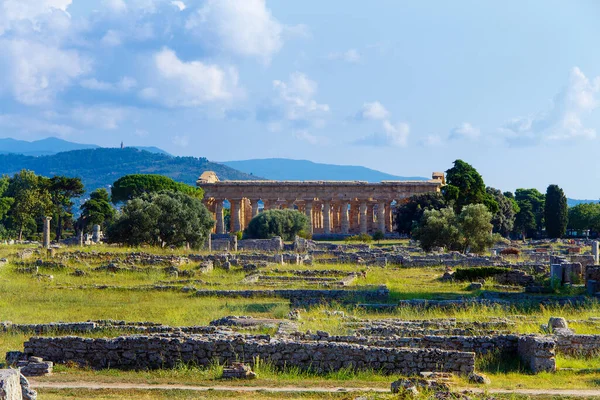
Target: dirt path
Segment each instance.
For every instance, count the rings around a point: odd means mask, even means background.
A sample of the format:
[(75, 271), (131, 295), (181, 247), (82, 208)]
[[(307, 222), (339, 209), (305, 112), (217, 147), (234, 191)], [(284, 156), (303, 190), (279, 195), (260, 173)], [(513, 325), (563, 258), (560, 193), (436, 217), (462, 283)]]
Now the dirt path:
[[(299, 393), (303, 392), (324, 393), (349, 392), (377, 392), (384, 393), (389, 392), (389, 389), (364, 387), (360, 388), (326, 387), (308, 387), (310, 388), (292, 386), (278, 387), (250, 386), (200, 386), (149, 384), (121, 383), (70, 382), (37, 382), (31, 378), (31, 386), (35, 389), (95, 389), (99, 390), (103, 389), (140, 390), (184, 390), (201, 392), (210, 390), (217, 391), (250, 392), (262, 391), (273, 392), (286, 392)], [(503, 394), (540, 395), (550, 395), (580, 397), (589, 397), (596, 396), (600, 397), (600, 390), (560, 389), (496, 389), (474, 388), (461, 388), (460, 390), (470, 390), (474, 392), (482, 392), (486, 391), (491, 394)]]

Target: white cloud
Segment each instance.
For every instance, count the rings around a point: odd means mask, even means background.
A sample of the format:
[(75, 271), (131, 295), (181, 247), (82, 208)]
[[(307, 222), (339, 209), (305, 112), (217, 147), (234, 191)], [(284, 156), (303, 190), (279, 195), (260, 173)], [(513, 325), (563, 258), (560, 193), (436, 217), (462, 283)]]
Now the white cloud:
[(361, 58), (361, 56), (357, 49), (350, 49), (344, 52), (333, 52), (328, 55), (329, 60), (341, 60), (350, 63), (356, 63), (360, 62)]
[(119, 33), (113, 30), (108, 30), (101, 40), (102, 44), (109, 47), (113, 47), (120, 46), (122, 42), (121, 38)]
[(55, 10), (65, 12), (73, 0), (0, 0), (0, 36), (7, 30), (11, 29), (13, 24), (20, 21), (28, 20), (35, 24), (37, 21), (38, 17), (51, 13)]
[(103, 0), (102, 2), (104, 6), (110, 10), (111, 11), (117, 13), (122, 13), (126, 11), (127, 11), (127, 5), (124, 0)]
[(435, 147), (440, 146), (443, 144), (443, 140), (441, 136), (437, 135), (427, 135), (421, 142), (422, 145), (428, 147)]
[(390, 114), (388, 110), (378, 101), (373, 102), (368, 102), (364, 103), (362, 109), (358, 112), (356, 117), (360, 120), (364, 119), (375, 120), (384, 120), (389, 118)]
[(546, 112), (541, 112), (531, 116), (512, 119), (502, 126), (500, 130), (511, 144), (518, 145), (531, 145), (550, 140), (591, 139), (595, 138), (597, 134), (595, 129), (586, 127), (583, 122), (584, 117), (599, 107), (598, 94), (600, 90), (600, 76), (590, 81), (578, 67), (573, 67), (567, 86), (555, 96), (551, 108)]
[(316, 82), (309, 79), (305, 74), (299, 72), (295, 72), (290, 75), (289, 81), (285, 82), (278, 80), (273, 81), (273, 87), (278, 93), (279, 98), (284, 106), (285, 117), (289, 120), (305, 120), (321, 116), (325, 113), (329, 112), (329, 106), (326, 104), (320, 104), (313, 98), (318, 90), (318, 86)]
[(175, 0), (177, 1), (171, 1), (171, 4), (176, 7), (181, 11), (184, 11), (186, 9), (186, 5), (183, 1), (179, 1)]
[(467, 139), (474, 140), (480, 137), (480, 129), (474, 126), (470, 122), (465, 122), (452, 129), (450, 133), (450, 139)]
[(191, 16), (186, 23), (186, 28), (194, 33), (208, 44), (214, 45), (215, 39), (219, 42), (215, 47), (226, 50), (239, 55), (257, 57), (269, 62), (272, 56), (280, 50), (283, 44), (282, 34), (284, 29), (281, 23), (276, 20), (266, 6), (265, 0), (207, 0), (204, 6)]
[(185, 135), (181, 136), (178, 135), (174, 137), (172, 141), (176, 146), (181, 147), (187, 147), (189, 144), (189, 137)]
[(95, 78), (86, 79), (81, 81), (80, 84), (83, 87), (90, 90), (105, 91), (119, 91), (126, 92), (132, 89), (137, 85), (137, 81), (135, 79), (128, 77), (123, 77), (119, 82), (113, 83), (108, 82), (100, 81)]
[(316, 145), (318, 144), (322, 145), (327, 143), (328, 141), (326, 137), (314, 135), (309, 132), (305, 130), (301, 130), (294, 133), (294, 137), (299, 140), (302, 141), (306, 142), (312, 145)]
[(0, 86), (7, 87), (16, 99), (23, 104), (33, 105), (48, 103), (54, 98), (56, 94), (69, 86), (72, 81), (88, 73), (91, 69), (91, 62), (73, 50), (64, 50), (53, 46), (27, 40), (15, 39), (13, 40), (0, 40), (0, 50), (3, 54), (0, 64), (0, 68), (3, 72), (0, 81), (4, 80)]
[(216, 65), (205, 64), (200, 61), (194, 61), (186, 62), (179, 59), (173, 50), (165, 48), (153, 55), (152, 62), (152, 67), (154, 71), (153, 86), (146, 87), (140, 93), (142, 98), (161, 103), (169, 107), (194, 107), (213, 102), (230, 100), (239, 94), (237, 69), (233, 68), (222, 68)]
[(383, 128), (384, 132), (379, 132), (366, 136), (355, 141), (354, 144), (361, 145), (383, 147), (406, 147), (408, 143), (408, 139), (410, 132), (410, 126), (404, 122), (393, 124), (387, 120), (383, 122)]
[(113, 130), (118, 128), (120, 124), (129, 114), (128, 110), (124, 108), (105, 105), (96, 105), (89, 107), (84, 107), (82, 106), (74, 108), (71, 112), (71, 119), (85, 126), (109, 130)]
[(39, 133), (55, 135), (65, 137), (78, 132), (76, 129), (68, 125), (50, 122), (46, 120), (31, 116), (27, 116), (11, 114), (0, 114), (0, 126), (11, 129), (15, 133), (27, 134), (28, 133)]

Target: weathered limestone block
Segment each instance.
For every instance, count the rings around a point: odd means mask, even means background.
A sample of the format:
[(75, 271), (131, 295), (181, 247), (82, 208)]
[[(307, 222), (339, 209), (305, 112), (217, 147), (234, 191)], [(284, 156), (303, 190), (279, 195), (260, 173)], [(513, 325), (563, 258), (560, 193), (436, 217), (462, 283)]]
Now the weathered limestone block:
[(555, 341), (551, 338), (542, 337), (542, 336), (529, 335), (527, 336), (520, 336), (518, 344), (518, 353), (520, 358), (534, 373), (545, 372), (552, 372), (556, 371), (555, 349), (556, 345)]
[(23, 400), (22, 391), (20, 380), (20, 374), (18, 370), (14, 369), (4, 369), (0, 371), (0, 400)]

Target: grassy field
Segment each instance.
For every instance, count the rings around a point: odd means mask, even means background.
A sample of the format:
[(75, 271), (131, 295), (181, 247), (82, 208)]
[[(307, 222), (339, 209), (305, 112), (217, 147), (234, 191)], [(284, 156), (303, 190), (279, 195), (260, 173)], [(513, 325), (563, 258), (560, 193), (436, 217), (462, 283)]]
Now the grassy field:
[[(38, 256), (21, 263), (15, 254), (24, 248), (15, 246), (0, 246), (0, 258), (6, 257), (9, 262), (0, 266), (0, 321), (19, 323), (72, 322), (102, 319), (157, 322), (173, 326), (206, 325), (212, 320), (230, 315), (251, 315), (256, 317), (285, 318), (290, 310), (287, 300), (276, 298), (241, 299), (236, 298), (198, 297), (176, 290), (157, 291), (150, 286), (167, 283), (180, 287), (190, 284), (169, 276), (163, 270), (164, 266), (144, 267), (142, 271), (113, 273), (95, 270), (98, 266), (107, 264), (109, 260), (65, 261), (65, 268), (39, 267), (39, 273), (53, 278), (17, 272), (17, 269), (33, 265)], [(313, 308), (301, 314), (300, 330), (324, 330), (334, 334), (351, 334), (348, 322), (365, 319), (399, 318), (408, 320), (450, 318), (465, 321), (483, 321), (501, 318), (515, 322), (511, 330), (516, 333), (539, 333), (541, 324), (546, 323), (551, 316), (562, 316), (572, 321), (569, 325), (578, 333), (600, 334), (600, 321), (589, 321), (590, 317), (600, 317), (600, 305), (596, 304), (585, 308), (560, 307), (527, 309), (477, 305), (467, 308), (445, 309), (422, 309), (406, 307), (384, 312), (374, 312), (351, 306), (334, 305)], [(337, 269), (343, 274), (366, 269), (366, 277), (357, 278), (352, 287), (387, 284), (393, 301), (415, 298), (450, 298), (476, 296), (480, 292), (468, 292), (465, 283), (450, 283), (439, 281), (445, 269), (439, 267), (421, 268), (364, 267), (353, 265), (317, 265), (311, 266), (284, 266), (270, 267), (260, 273), (291, 277), (291, 270), (308, 269)], [(557, 362), (562, 371), (552, 374), (529, 375), (513, 365), (508, 367), (501, 360), (480, 364), (479, 369), (492, 379), (492, 388), (600, 388), (600, 359), (574, 359), (558, 357)], [(68, 382), (77, 381), (214, 385), (231, 384), (219, 380), (220, 367), (198, 368), (187, 366), (167, 370), (143, 371), (92, 370), (58, 365), (55, 374), (39, 380)], [(240, 382), (232, 384), (263, 386), (339, 387), (375, 387), (388, 388), (394, 377), (384, 376), (372, 371), (362, 372), (344, 371), (320, 376), (296, 370), (277, 371), (264, 364), (259, 370), (259, 379), (251, 382)], [(129, 393), (105, 391), (97, 392), (44, 390), (42, 399), (91, 397), (101, 399), (124, 398), (158, 399), (167, 398), (219, 398), (240, 397), (239, 394), (139, 391)], [(228, 272), (219, 269), (193, 277), (195, 287), (209, 289), (252, 289), (282, 287), (291, 288), (319, 287), (318, 285), (295, 282), (268, 285), (242, 282), (246, 275), (240, 267)], [(0, 333), (0, 353), (21, 349), (29, 335)], [(353, 398), (343, 394), (333, 394), (329, 397), (307, 395), (253, 394), (252, 398), (269, 399)], [(84, 249), (89, 253), (94, 251), (121, 254), (149, 250), (106, 247)], [(168, 255), (186, 255), (188, 250), (152, 249), (153, 254)], [(470, 386), (465, 380), (456, 377), (456, 386)], [(94, 336), (115, 336), (117, 332), (105, 331)], [(76, 268), (85, 271), (85, 276), (71, 275)], [(108, 285), (105, 289), (93, 288), (93, 285)], [(194, 265), (183, 265), (180, 269), (192, 269)], [(335, 314), (330, 311), (344, 311)]]

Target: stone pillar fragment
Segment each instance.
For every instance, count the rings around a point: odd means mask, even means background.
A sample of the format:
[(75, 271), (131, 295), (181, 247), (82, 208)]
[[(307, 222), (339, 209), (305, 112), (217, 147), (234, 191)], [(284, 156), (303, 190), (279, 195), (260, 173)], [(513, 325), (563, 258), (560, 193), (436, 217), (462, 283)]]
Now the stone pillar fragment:
[(330, 201), (324, 201), (323, 204), (323, 233), (327, 235), (331, 233), (331, 205)]
[(385, 202), (381, 200), (380, 200), (377, 205), (377, 222), (378, 230), (385, 234), (386, 233), (385, 208)]
[(340, 212), (341, 214), (341, 228), (342, 234), (348, 234), (350, 229), (349, 222), (349, 203), (345, 201), (344, 200), (341, 204)]
[(219, 234), (224, 234), (225, 232), (224, 221), (223, 204), (223, 200), (219, 199), (215, 200), (215, 207), (216, 229), (216, 233)]
[(367, 202), (365, 201), (361, 201), (359, 207), (359, 219), (360, 233), (362, 234), (366, 234), (368, 229), (367, 212)]
[(309, 233), (312, 234), (313, 232), (313, 201), (311, 200), (306, 200), (305, 203), (305, 215), (307, 216), (309, 223)]
[(44, 221), (43, 230), (43, 246), (45, 249), (49, 249), (50, 245), (50, 222), (52, 218), (53, 217), (45, 217)]
[(231, 207), (230, 212), (231, 210), (230, 217), (231, 225), (230, 230), (231, 228), (231, 233), (236, 233), (241, 230), (240, 212), (241, 204), (241, 199), (231, 199), (230, 201)]
[(258, 199), (256, 200), (252, 200), (252, 218), (256, 217), (259, 213), (259, 201)]
[(593, 241), (592, 244), (592, 254), (594, 258), (594, 264), (597, 265), (599, 264), (600, 260), (600, 253), (599, 246), (600, 242), (598, 241)]

